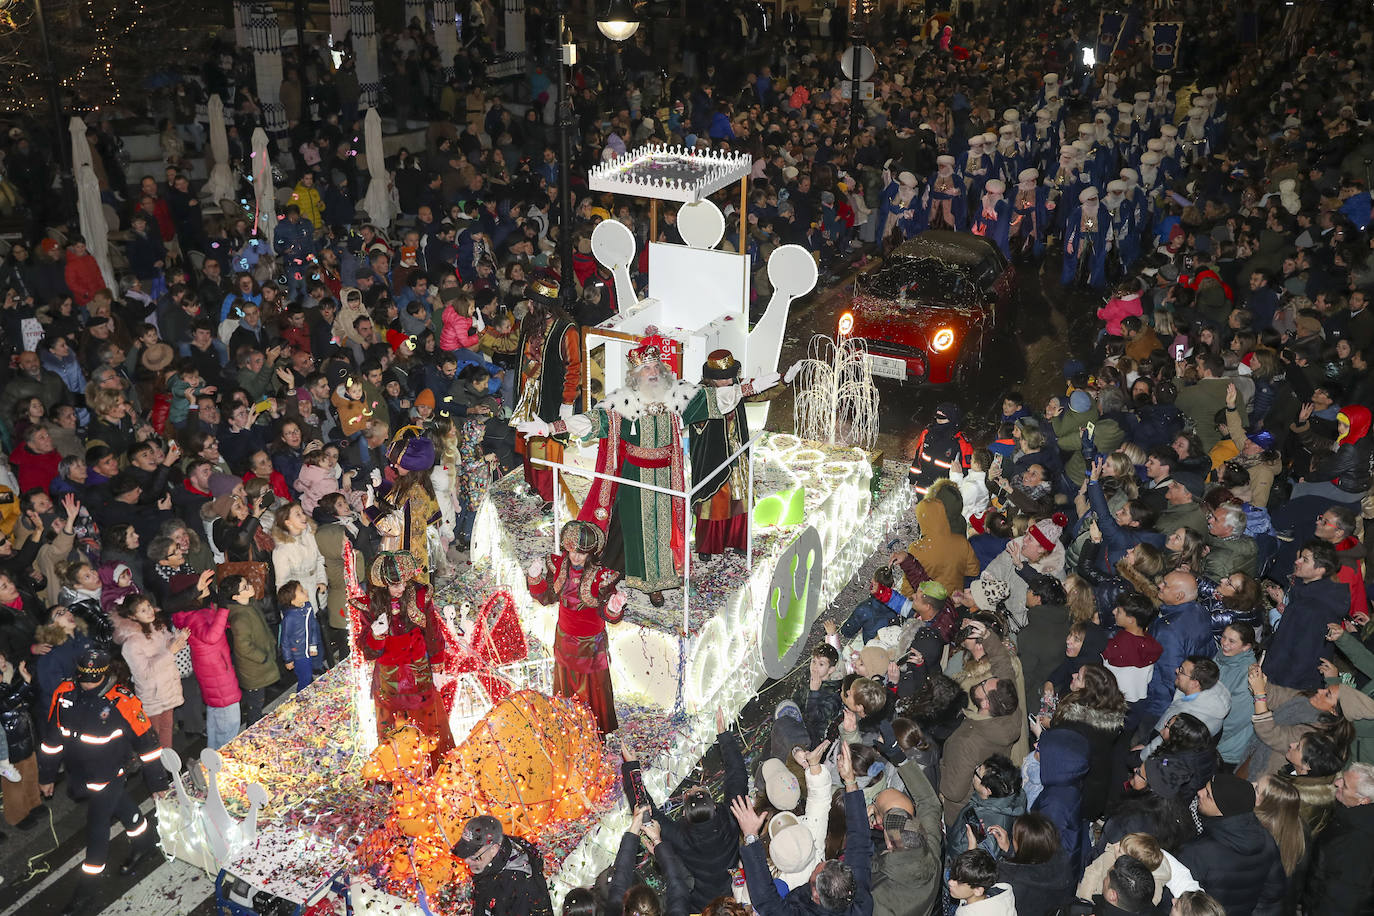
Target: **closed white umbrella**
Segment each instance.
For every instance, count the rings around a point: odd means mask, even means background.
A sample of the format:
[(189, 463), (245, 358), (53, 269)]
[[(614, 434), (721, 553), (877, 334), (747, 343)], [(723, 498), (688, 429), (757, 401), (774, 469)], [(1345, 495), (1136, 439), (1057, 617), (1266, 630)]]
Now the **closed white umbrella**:
[(77, 180), (79, 225), (88, 250), (95, 259), (105, 283), (112, 290), (117, 290), (114, 273), (109, 258), (109, 228), (100, 194), (99, 183), (89, 159), (82, 164), (76, 174)]
[(210, 145), (213, 162), (204, 190), (204, 196), (214, 201), (225, 199), (235, 199), (235, 185), (229, 164), (229, 154), (222, 99), (218, 93), (212, 93), (207, 106), (210, 130)]
[(92, 163), (89, 145), (86, 140), (87, 126), (82, 118), (73, 115), (69, 123), (69, 130), (71, 135), (73, 170), (73, 175), (77, 174), (82, 164), (91, 165)]
[(274, 244), (277, 218), (272, 164), (268, 150), (268, 138), (266, 132), (260, 127), (254, 130), (251, 140), (252, 156), (252, 170), (256, 210), (255, 226), (260, 236), (270, 245)]
[(109, 226), (106, 219), (100, 194), (99, 183), (93, 168), (90, 146), (86, 138), (87, 126), (82, 118), (73, 116), (69, 123), (72, 146), (73, 174), (76, 180), (79, 228), (89, 252), (95, 257), (106, 285), (112, 290), (117, 290), (114, 273), (109, 260), (108, 247)]
[(368, 109), (364, 119), (364, 137), (368, 170), (371, 180), (361, 206), (373, 224), (384, 230), (389, 229), (391, 223), (399, 209), (392, 197), (393, 180), (385, 165), (381, 121), (377, 109)]

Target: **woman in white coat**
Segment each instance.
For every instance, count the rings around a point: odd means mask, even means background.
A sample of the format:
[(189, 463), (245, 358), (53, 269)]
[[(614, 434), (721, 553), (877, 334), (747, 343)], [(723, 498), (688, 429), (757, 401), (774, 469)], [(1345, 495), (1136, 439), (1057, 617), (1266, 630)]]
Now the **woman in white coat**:
[[(276, 583), (280, 585), (294, 579), (300, 583), (312, 604), (322, 627), (328, 624), (327, 614), (322, 615), (322, 610), (328, 607), (328, 579), (324, 558), (317, 544), (314, 532), (315, 526), (298, 502), (290, 502), (277, 507), (272, 533), (275, 546), (272, 552), (272, 564)], [(327, 658), (327, 662), (332, 666), (334, 658)]]

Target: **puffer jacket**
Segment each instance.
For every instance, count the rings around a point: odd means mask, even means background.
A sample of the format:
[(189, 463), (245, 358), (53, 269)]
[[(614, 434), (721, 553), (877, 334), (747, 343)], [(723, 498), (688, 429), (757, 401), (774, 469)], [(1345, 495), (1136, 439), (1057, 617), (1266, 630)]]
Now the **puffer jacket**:
[[(1319, 461), (1307, 478), (1312, 481), (1329, 481), (1343, 491), (1351, 493), (1364, 493), (1369, 489), (1371, 480), (1371, 462), (1374, 457), (1374, 438), (1370, 437), (1371, 413), (1369, 409), (1360, 405), (1348, 405), (1337, 416), (1346, 420), (1349, 425), (1347, 433), (1336, 440), (1334, 453)], [(1310, 431), (1303, 433), (1304, 444), (1309, 444), (1312, 438)]]
[[(1113, 774), (1116, 746), (1124, 741), (1125, 712), (1100, 709), (1075, 702), (1065, 702), (1060, 704), (1054, 718), (1054, 730), (1065, 730), (1077, 732), (1088, 742), (1090, 767), (1081, 782), (1083, 820), (1094, 821), (1104, 814)], [(1044, 784), (1044, 763), (1042, 757), (1042, 784)]]
[(1075, 865), (1080, 859), (1085, 842), (1084, 823), (1082, 816), (1082, 780), (1091, 765), (1091, 746), (1083, 735), (1072, 729), (1051, 728), (1042, 733), (1037, 745), (1040, 761), (1040, 775), (1043, 788), (1030, 809), (1043, 815), (1055, 825), (1060, 834), (1061, 846)]
[(1179, 847), (1177, 856), (1207, 892), (1221, 904), (1227, 913), (1275, 916), (1280, 912), (1287, 882), (1275, 840), (1252, 812), (1222, 817), (1203, 817), (1203, 835)]
[(208, 706), (219, 708), (234, 705), (242, 697), (234, 667), (228, 637), (228, 608), (207, 607), (192, 610), (180, 611), (173, 615), (173, 622), (176, 626), (190, 630), (190, 645), (194, 673), (204, 699)]
[(23, 761), (34, 755), (36, 748), (34, 727), (30, 712), (37, 692), (33, 684), (25, 682), (16, 669), (9, 681), (0, 681), (0, 725), (3, 729), (8, 746), (8, 759), (13, 763)]
[(116, 616), (114, 642), (121, 647), (122, 654), (131, 671), (135, 693), (143, 705), (146, 715), (153, 716), (180, 706), (183, 702), (181, 683), (174, 656), (170, 649), (174, 636), (170, 630), (156, 629), (150, 634), (145, 634), (139, 622)]

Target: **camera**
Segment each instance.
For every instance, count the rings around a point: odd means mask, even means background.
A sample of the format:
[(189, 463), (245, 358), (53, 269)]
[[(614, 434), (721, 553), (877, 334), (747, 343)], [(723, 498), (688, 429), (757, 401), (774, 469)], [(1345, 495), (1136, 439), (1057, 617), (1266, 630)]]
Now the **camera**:
[(979, 638), (978, 628), (970, 625), (966, 625), (960, 629), (960, 641), (963, 641), (974, 638)]

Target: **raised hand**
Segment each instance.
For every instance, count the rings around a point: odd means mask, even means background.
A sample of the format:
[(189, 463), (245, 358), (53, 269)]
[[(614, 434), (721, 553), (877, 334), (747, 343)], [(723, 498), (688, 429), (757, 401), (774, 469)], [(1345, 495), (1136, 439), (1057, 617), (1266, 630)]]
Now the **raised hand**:
[(752, 801), (742, 796), (737, 796), (732, 799), (731, 810), (743, 833), (747, 836), (758, 836), (765, 820), (765, 816), (755, 811)]

